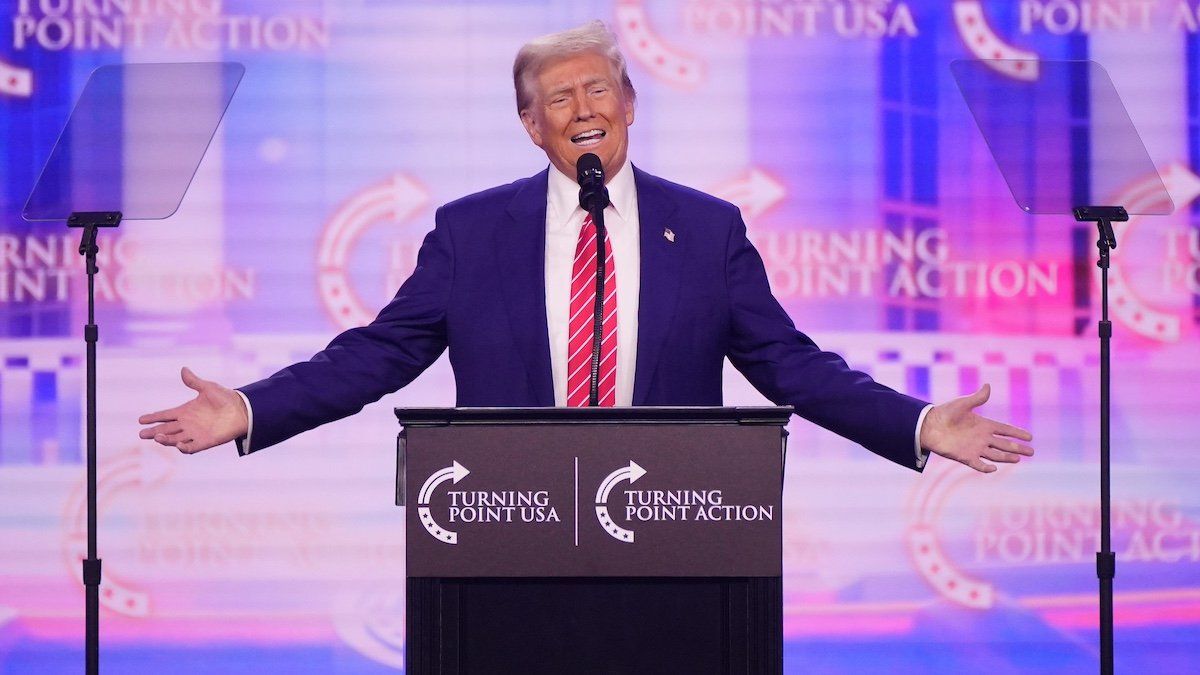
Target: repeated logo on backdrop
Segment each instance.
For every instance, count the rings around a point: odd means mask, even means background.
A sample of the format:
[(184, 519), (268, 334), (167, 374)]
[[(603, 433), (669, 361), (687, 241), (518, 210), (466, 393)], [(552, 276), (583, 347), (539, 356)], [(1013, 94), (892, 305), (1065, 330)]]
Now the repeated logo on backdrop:
[[(435, 204), (545, 167), (512, 118), (508, 52), (523, 40), (598, 15), (618, 34), (641, 100), (629, 154), (641, 168), (729, 200), (741, 208), (777, 296), (800, 328), (879, 380), (936, 401), (993, 383), (987, 414), (1033, 428), (1039, 455), (996, 476), (978, 477), (935, 461), (918, 480), (804, 422), (793, 423), (784, 501), (778, 507), (674, 475), (640, 452), (585, 465), (578, 494), (516, 474), (503, 484), (477, 460), (450, 453), (414, 486), (409, 542), (461, 553), (500, 533), (574, 539), (574, 524), (592, 544), (630, 555), (651, 548), (669, 528), (721, 529), (733, 522), (784, 527), (786, 633), (802, 651), (807, 637), (911, 645), (919, 618), (954, 624), (968, 643), (1004, 644), (976, 660), (930, 663), (932, 671), (1090, 669), (1094, 608), (1096, 367), (1094, 233), (1019, 213), (949, 78), (949, 59), (991, 58), (1014, 83), (1036, 79), (1040, 64), (1082, 46), (1103, 57), (1149, 146), (1177, 208), (1173, 217), (1138, 216), (1118, 227), (1109, 291), (1116, 332), (1114, 447), (1123, 487), (1115, 503), (1119, 626), (1139, 628), (1122, 652), (1145, 669), (1184, 668), (1199, 657), (1190, 643), (1170, 656), (1156, 650), (1198, 626), (1200, 591), (1189, 572), (1200, 559), (1200, 511), (1191, 464), (1200, 290), (1200, 232), (1190, 213), (1200, 192), (1194, 156), (1200, 20), (1192, 0), (676, 0), (620, 0), (590, 7), (502, 2), (484, 15), (460, 3), (218, 0), (15, 0), (0, 15), (0, 126), (9, 142), (0, 161), (0, 472), (6, 541), (29, 542), (20, 556), (0, 556), (0, 658), (73, 648), (83, 535), (81, 460), (83, 286), (75, 233), (22, 223), (18, 212), (88, 71), (104, 62), (225, 59), (244, 62), (248, 73), (203, 167), (215, 175), (187, 196), (191, 214), (165, 223), (192, 238), (183, 252), (163, 232), (124, 227), (104, 240), (97, 292), (101, 319), (103, 602), (116, 649), (183, 649), (265, 672), (303, 672), (317, 646), (335, 667), (402, 665), (404, 524), (389, 500), (392, 467), (377, 452), (396, 430), (387, 405), (452, 401), (449, 368), (435, 369), (402, 392), (352, 419), (226, 467), (220, 454), (180, 462), (131, 447), (137, 413), (174, 405), (188, 395), (174, 379), (178, 367), (199, 358), (234, 386), (311, 355), (334, 331), (368, 323), (411, 272)], [(1030, 634), (1069, 655), (1052, 665), (1011, 655)], [(830, 669), (895, 668), (829, 651)], [(727, 403), (762, 402), (734, 375), (727, 383)], [(1133, 184), (1115, 198), (1133, 209), (1145, 195)]]
[[(419, 212), (428, 200), (428, 194), (416, 181), (402, 174), (396, 174), (388, 179), (360, 190), (338, 207), (325, 226), (318, 247), (318, 286), (322, 302), (332, 321), (342, 329), (364, 325), (370, 322), (378, 310), (376, 303), (364, 300), (351, 281), (350, 260), (365, 232), (372, 227), (383, 226), (395, 228)], [(401, 255), (405, 248), (403, 242), (392, 243), (389, 272), (386, 276), (387, 287), (392, 293), (413, 266), (415, 255), (410, 258)], [(369, 295), (373, 298), (384, 294), (377, 292)]]

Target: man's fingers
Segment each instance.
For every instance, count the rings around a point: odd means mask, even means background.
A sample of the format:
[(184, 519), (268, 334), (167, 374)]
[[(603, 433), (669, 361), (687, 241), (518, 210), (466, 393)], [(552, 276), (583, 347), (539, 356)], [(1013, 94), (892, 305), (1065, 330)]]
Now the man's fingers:
[(160, 433), (155, 436), (154, 440), (162, 445), (180, 448), (186, 444), (194, 444), (195, 440), (190, 432), (181, 431), (173, 434)]
[(1002, 463), (1018, 463), (1020, 460), (1020, 456), (994, 447), (989, 447), (980, 455), (989, 460)]
[(178, 443), (187, 439), (187, 437), (181, 433), (171, 435), (163, 433), (154, 435), (153, 440), (158, 443), (165, 446), (175, 447)]
[(207, 382), (199, 377), (187, 367), (183, 367), (181, 370), (181, 378), (184, 384), (189, 388), (199, 392)]
[(1032, 447), (1003, 438), (994, 437), (990, 442), (991, 447), (1011, 453), (1024, 456), (1034, 456), (1034, 450)]
[(977, 407), (987, 402), (990, 397), (990, 384), (984, 383), (978, 390), (968, 396), (969, 403), (972, 408)]
[(172, 421), (167, 423), (144, 429), (139, 432), (139, 437), (143, 439), (151, 439), (161, 434), (169, 436), (179, 433), (182, 429), (182, 424), (176, 421)]
[(178, 450), (185, 454), (193, 454), (206, 449), (211, 446), (197, 439), (189, 439), (184, 441), (179, 442), (176, 446)]
[(181, 406), (172, 408), (143, 415), (138, 418), (138, 423), (143, 425), (161, 422), (169, 422), (178, 419)]
[(996, 471), (997, 467), (982, 460), (982, 458), (976, 457), (967, 464), (971, 468), (983, 473), (990, 473)]
[(1019, 427), (1014, 426), (1009, 424), (993, 420), (989, 420), (995, 427), (994, 434), (1014, 438), (1028, 442), (1033, 440), (1031, 432)]

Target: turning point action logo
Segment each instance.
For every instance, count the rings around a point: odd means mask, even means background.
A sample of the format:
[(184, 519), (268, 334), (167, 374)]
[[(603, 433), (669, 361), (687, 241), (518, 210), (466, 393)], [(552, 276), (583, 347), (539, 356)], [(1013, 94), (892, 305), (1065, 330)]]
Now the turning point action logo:
[(628, 464), (608, 474), (598, 487), (595, 498), (595, 513), (600, 526), (613, 538), (623, 543), (635, 543), (635, 531), (618, 524), (609, 509), (609, 497), (621, 482), (628, 480), (630, 486), (622, 491), (620, 500), (625, 523), (753, 521), (773, 521), (775, 506), (754, 504), (727, 504), (723, 489), (633, 489), (632, 485), (647, 474), (646, 470), (631, 459)]

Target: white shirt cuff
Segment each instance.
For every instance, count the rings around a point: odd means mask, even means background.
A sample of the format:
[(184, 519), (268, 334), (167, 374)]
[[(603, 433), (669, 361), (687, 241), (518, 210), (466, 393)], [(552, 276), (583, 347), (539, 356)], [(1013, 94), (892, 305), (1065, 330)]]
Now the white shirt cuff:
[[(253, 414), (251, 404), (245, 394), (239, 390), (234, 390), (243, 401), (247, 415), (247, 431), (244, 437), (235, 439), (235, 443), (237, 447), (239, 455), (245, 455), (251, 453), (251, 437), (253, 429)], [(918, 438), (919, 434), (920, 422), (918, 422)]]
[(929, 451), (923, 449), (920, 443), (921, 433), (924, 421), (928, 412), (933, 408), (933, 404), (929, 404), (921, 411), (916, 424), (914, 445), (916, 454), (916, 469), (922, 470), (929, 457)]

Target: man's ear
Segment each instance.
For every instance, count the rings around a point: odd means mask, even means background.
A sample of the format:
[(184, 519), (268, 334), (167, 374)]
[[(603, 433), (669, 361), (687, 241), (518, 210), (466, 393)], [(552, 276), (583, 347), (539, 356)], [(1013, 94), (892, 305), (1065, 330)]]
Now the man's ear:
[(630, 98), (626, 96), (625, 103), (625, 122), (627, 126), (631, 126), (633, 124), (635, 117), (635, 106), (634, 101)]
[(542, 147), (542, 134), (538, 128), (536, 120), (530, 111), (526, 109), (520, 112), (520, 117), (523, 125), (532, 142), (538, 147)]

